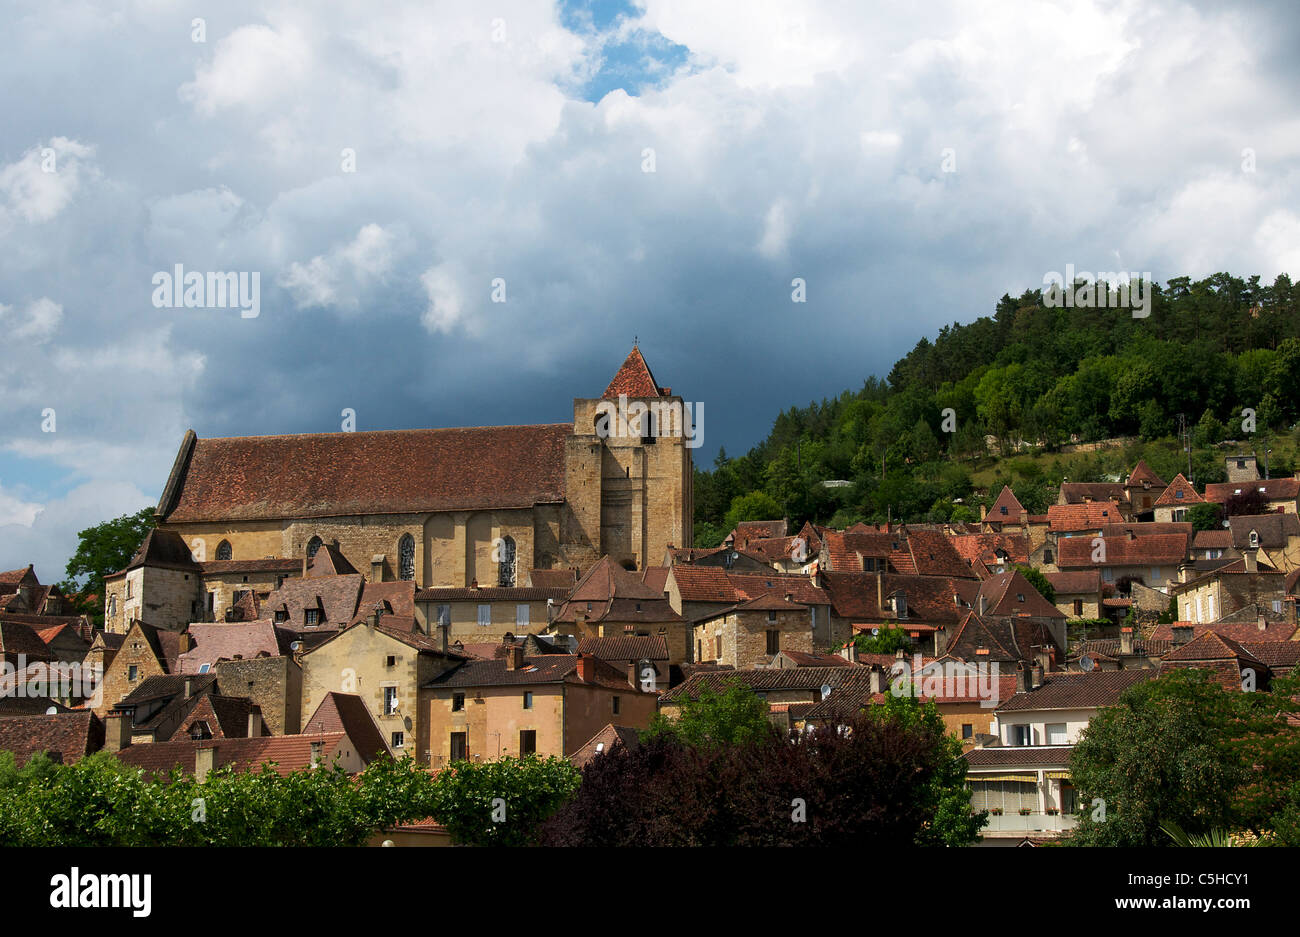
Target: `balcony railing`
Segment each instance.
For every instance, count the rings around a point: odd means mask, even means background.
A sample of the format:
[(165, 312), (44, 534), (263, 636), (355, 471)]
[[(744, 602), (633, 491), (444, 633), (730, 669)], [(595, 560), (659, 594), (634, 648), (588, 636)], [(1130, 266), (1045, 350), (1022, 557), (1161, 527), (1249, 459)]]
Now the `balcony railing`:
[(985, 834), (994, 833), (1062, 833), (1073, 829), (1077, 822), (1074, 815), (1033, 813), (1025, 815), (1014, 812), (995, 815), (990, 812), (987, 824), (981, 832)]

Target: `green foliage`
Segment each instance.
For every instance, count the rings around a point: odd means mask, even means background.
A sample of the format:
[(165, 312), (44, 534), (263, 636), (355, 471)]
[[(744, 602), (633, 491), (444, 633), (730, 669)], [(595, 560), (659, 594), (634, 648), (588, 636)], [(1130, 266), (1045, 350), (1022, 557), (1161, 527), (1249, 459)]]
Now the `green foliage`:
[(1245, 692), (1220, 686), (1206, 670), (1180, 669), (1136, 685), (1122, 693), (1117, 705), (1103, 710), (1088, 725), (1071, 755), (1071, 773), (1082, 805), (1100, 797), (1105, 803), (1105, 817), (1096, 819), (1086, 806), (1069, 843), (1077, 845), (1167, 846), (1169, 839), (1162, 829), (1172, 823), (1194, 836), (1214, 831), (1249, 829), (1266, 836), (1275, 825), (1286, 836), (1293, 835), (1297, 790), (1294, 780), (1300, 767), (1300, 736), (1287, 724), (1287, 715), (1298, 708), (1292, 698), (1300, 689), (1295, 681), (1276, 680), (1270, 692)]
[(727, 682), (719, 694), (705, 684), (696, 699), (684, 699), (679, 706), (677, 718), (671, 719), (661, 712), (655, 715), (643, 736), (646, 741), (669, 735), (686, 746), (707, 748), (722, 745), (744, 745), (757, 743), (769, 737), (776, 731), (769, 719), (767, 705), (738, 678)]
[[(1074, 481), (1097, 481), (1130, 468), (1142, 456), (1166, 479), (1188, 467), (1180, 446), (1168, 445), (1180, 414), (1193, 425), (1192, 469), (1197, 486), (1223, 479), (1222, 456), (1212, 448), (1229, 438), (1243, 439), (1241, 410), (1255, 409), (1260, 437), (1283, 431), (1300, 417), (1300, 294), (1283, 275), (1272, 284), (1218, 273), (1197, 282), (1182, 276), (1154, 288), (1152, 316), (1136, 320), (1123, 309), (1045, 308), (1038, 290), (999, 299), (992, 315), (942, 328), (936, 338), (925, 337), (891, 368), (887, 381), (869, 378), (860, 389), (779, 413), (766, 440), (738, 459), (719, 454), (712, 471), (697, 472), (695, 521), (730, 529), (735, 498), (762, 492), (774, 501), (734, 516), (755, 519), (788, 516), (794, 525), (850, 520), (969, 521), (971, 493), (948, 470), (987, 472), (985, 435), (993, 436), (1007, 457), (998, 465), (990, 496), (1007, 480), (1030, 514), (1044, 513), (1063, 475)], [(1084, 442), (1121, 436), (1138, 437), (1142, 445), (1046, 461), (1040, 456), (1073, 436)], [(846, 478), (853, 486), (827, 491), (819, 482)], [(941, 416), (948, 407), (957, 414), (955, 431)]]
[(458, 843), (470, 845), (517, 846), (533, 843), (539, 826), (577, 791), (582, 776), (567, 759), (551, 756), (544, 758), (534, 754), (520, 758), (508, 757), (485, 763), (458, 762), (439, 773), (435, 782), (430, 814), (446, 827)]
[(972, 813), (970, 804), (971, 792), (966, 782), (967, 761), (963, 756), (961, 742), (954, 736), (947, 734), (943, 720), (933, 699), (922, 702), (913, 695), (886, 694), (884, 704), (867, 708), (868, 718), (883, 722), (893, 722), (911, 731), (922, 733), (934, 742), (931, 751), (933, 772), (926, 783), (916, 788), (915, 795), (924, 806), (925, 811), (932, 819), (919, 831), (915, 843), (921, 846), (967, 846), (977, 841), (980, 829), (987, 824), (987, 811)]
[(68, 562), (65, 571), (67, 578), (61, 586), (66, 595), (79, 591), (99, 596), (95, 607), (85, 604), (77, 610), (94, 617), (96, 622), (102, 624), (104, 589), (104, 576), (125, 567), (141, 544), (145, 536), (155, 525), (154, 518), (155, 508), (147, 507), (134, 514), (124, 515), (80, 531), (78, 548)]
[(911, 639), (902, 629), (890, 627), (882, 627), (877, 635), (861, 634), (855, 636), (854, 641), (859, 653), (880, 654), (893, 654), (900, 650), (910, 650), (914, 644)]
[(753, 491), (748, 494), (734, 498), (723, 520), (723, 526), (728, 533), (739, 524), (748, 521), (779, 519), (782, 515), (781, 506), (768, 493), (761, 491)]
[(65, 767), (38, 755), (18, 769), (10, 752), (0, 752), (0, 845), (105, 846), (302, 846), (363, 845), (380, 829), (429, 817), (439, 820), (460, 843), (512, 845), (530, 843), (539, 825), (578, 789), (580, 775), (565, 759), (530, 756), (482, 764), (458, 763), (434, 776), (410, 759), (377, 758), (354, 778), (335, 765), (280, 775), (268, 766), (246, 773), (226, 767), (211, 772), (202, 784), (176, 770), (168, 780), (149, 779), (108, 753), (97, 753)]
[(1191, 523), (1195, 531), (1221, 529), (1221, 519), (1222, 509), (1219, 504), (1212, 502), (1207, 502), (1193, 505), (1187, 509), (1185, 520)]

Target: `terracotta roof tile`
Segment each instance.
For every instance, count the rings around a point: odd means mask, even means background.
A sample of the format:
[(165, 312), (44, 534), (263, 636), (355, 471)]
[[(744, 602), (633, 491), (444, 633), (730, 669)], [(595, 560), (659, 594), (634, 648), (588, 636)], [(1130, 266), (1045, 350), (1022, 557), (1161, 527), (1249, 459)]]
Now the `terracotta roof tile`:
[(166, 522), (300, 518), (366, 514), (396, 514), (465, 509), (528, 508), (538, 503), (557, 503), (564, 499), (564, 445), (572, 430), (570, 423), (545, 425), (355, 432), (197, 440), (183, 473), (173, 508), (164, 512)]
[(664, 395), (664, 390), (657, 385), (638, 347), (634, 346), (603, 394), (601, 399), (616, 399), (622, 394), (632, 398), (658, 397)]

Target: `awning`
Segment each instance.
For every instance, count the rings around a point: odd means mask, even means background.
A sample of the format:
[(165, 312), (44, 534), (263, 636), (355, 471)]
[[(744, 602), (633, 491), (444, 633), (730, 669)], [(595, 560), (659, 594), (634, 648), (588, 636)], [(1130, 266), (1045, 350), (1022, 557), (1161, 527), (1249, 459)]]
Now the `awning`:
[(968, 774), (967, 781), (979, 781), (983, 782), (990, 781), (1037, 782), (1037, 775), (1034, 773), (1012, 773), (992, 775), (980, 774)]

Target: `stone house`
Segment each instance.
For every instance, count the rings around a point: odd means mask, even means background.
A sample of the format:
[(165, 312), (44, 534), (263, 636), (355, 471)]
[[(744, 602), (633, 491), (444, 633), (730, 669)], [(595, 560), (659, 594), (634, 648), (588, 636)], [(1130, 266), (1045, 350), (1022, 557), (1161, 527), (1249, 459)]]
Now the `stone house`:
[(634, 728), (646, 728), (657, 709), (657, 694), (632, 686), (629, 673), (588, 654), (524, 656), (522, 647), (511, 644), (501, 658), (465, 661), (422, 684), (420, 705), (429, 728), (428, 747), (421, 752), (420, 761), (437, 768), (462, 760), (490, 760), (533, 753), (563, 757), (573, 754), (610, 722)]
[(793, 600), (793, 592), (783, 597), (768, 594), (740, 603), (697, 620), (694, 629), (696, 662), (712, 662), (740, 669), (749, 669), (765, 666), (782, 650), (811, 653), (813, 649), (812, 630), (808, 615), (808, 607)]

